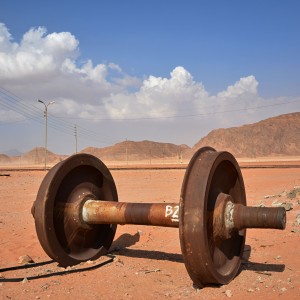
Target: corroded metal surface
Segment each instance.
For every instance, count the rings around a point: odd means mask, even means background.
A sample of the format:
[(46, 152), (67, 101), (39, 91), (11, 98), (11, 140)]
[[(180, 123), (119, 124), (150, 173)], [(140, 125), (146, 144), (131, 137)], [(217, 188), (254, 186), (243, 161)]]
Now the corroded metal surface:
[[(86, 200), (82, 207), (82, 220), (88, 224), (126, 224), (147, 225), (169, 227), (179, 227), (179, 205), (175, 203), (134, 203), (96, 200)], [(220, 193), (216, 199), (215, 206), (212, 212), (208, 212), (208, 218), (212, 220), (214, 241), (221, 240), (230, 238), (232, 233), (246, 228), (263, 228), (284, 229), (286, 222), (286, 213), (284, 208), (280, 207), (248, 207), (238, 203), (234, 203), (232, 198), (229, 194)], [(68, 208), (66, 205), (60, 209), (67, 210), (71, 214), (77, 214), (77, 209), (72, 206)]]
[(73, 265), (88, 260), (97, 258), (107, 252), (113, 240), (116, 229), (116, 225), (89, 225), (84, 223), (81, 218), (82, 204), (85, 199), (92, 199), (99, 198), (103, 200), (114, 201), (118, 201), (117, 193), (114, 181), (109, 171), (106, 167), (99, 159), (87, 154), (77, 154), (59, 163), (48, 172), (43, 181), (38, 192), (32, 211), (34, 215), (37, 234), (42, 247), (49, 256), (64, 266)]
[(246, 228), (275, 229), (284, 229), (286, 225), (286, 210), (282, 207), (249, 207), (239, 203), (235, 203), (231, 196), (227, 194), (220, 193), (217, 198), (215, 207), (212, 214), (213, 222), (213, 235), (215, 241), (229, 239), (235, 231), (239, 231)]
[(220, 199), (218, 197), (220, 193), (230, 195), (235, 203), (246, 205), (246, 198), (243, 180), (238, 164), (232, 155), (227, 152), (216, 152), (214, 149), (206, 147), (198, 150), (193, 157), (187, 169), (182, 187), (180, 203), (180, 223), (179, 227), (181, 247), (186, 268), (195, 285), (202, 287), (208, 284), (225, 284), (231, 281), (239, 270), (240, 264), (245, 242), (245, 230), (235, 231), (227, 238), (216, 239), (214, 235), (214, 220), (213, 216), (214, 210), (218, 207)]
[(234, 207), (232, 216), (233, 218), (233, 229), (238, 230), (245, 228), (262, 228), (285, 229), (286, 223), (286, 211), (284, 207), (246, 207), (239, 204), (235, 204)]
[(82, 211), (83, 221), (89, 224), (133, 224), (146, 225), (170, 227), (179, 227), (179, 205), (176, 203), (133, 203), (115, 202), (91, 200), (88, 200), (84, 203)]

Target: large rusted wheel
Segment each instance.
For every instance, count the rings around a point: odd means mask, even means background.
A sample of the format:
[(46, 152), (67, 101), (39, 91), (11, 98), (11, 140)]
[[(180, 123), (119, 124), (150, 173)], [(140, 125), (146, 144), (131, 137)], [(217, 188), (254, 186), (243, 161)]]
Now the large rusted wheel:
[(117, 190), (113, 179), (107, 167), (97, 158), (87, 154), (77, 154), (59, 163), (48, 172), (43, 181), (38, 192), (37, 197), (32, 210), (35, 220), (36, 229), (39, 240), (43, 248), (48, 255), (63, 266), (73, 265), (85, 261), (97, 258), (106, 253), (111, 245), (116, 231), (116, 225), (105, 224), (97, 225), (85, 224), (82, 220), (82, 204), (84, 199), (98, 199), (110, 201), (118, 201)]
[(223, 195), (230, 195), (235, 203), (240, 203), (246, 206), (246, 199), (244, 185), (239, 166), (234, 157), (229, 152), (217, 152), (213, 149), (208, 147), (199, 150), (192, 158), (186, 172), (182, 187), (180, 203), (180, 222), (179, 227), (181, 248), (186, 268), (191, 278), (196, 286), (202, 287), (209, 284), (225, 284), (231, 281), (239, 270), (245, 242), (245, 230), (236, 231), (230, 237), (217, 239), (214, 237), (213, 214), (218, 205)]

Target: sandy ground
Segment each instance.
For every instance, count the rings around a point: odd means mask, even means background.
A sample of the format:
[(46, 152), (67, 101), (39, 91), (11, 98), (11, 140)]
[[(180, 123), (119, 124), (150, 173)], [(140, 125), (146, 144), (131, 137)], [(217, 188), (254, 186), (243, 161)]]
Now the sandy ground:
[[(248, 205), (271, 205), (274, 201), (281, 202), (285, 201), (293, 204), (293, 209), (287, 212), (287, 227), (285, 231), (251, 229), (247, 231), (245, 258), (240, 271), (236, 278), (227, 285), (219, 287), (207, 287), (201, 290), (193, 288), (192, 283), (185, 269), (181, 254), (178, 233), (178, 229), (158, 227), (129, 225), (119, 226), (110, 252), (115, 256), (112, 262), (109, 257), (103, 257), (94, 263), (86, 263), (79, 267), (66, 270), (59, 267), (56, 262), (51, 262), (39, 244), (35, 231), (33, 218), (30, 212), (31, 207), (46, 171), (9, 171), (10, 177), (0, 176), (0, 299), (169, 299), (243, 299), (300, 299), (300, 227), (296, 223), (296, 218), (300, 213), (300, 195), (291, 199), (281, 192), (291, 192), (295, 186), (300, 186), (300, 168), (261, 169), (242, 169), (247, 193)], [(184, 170), (112, 170), (117, 187), (120, 201), (153, 202), (178, 202)], [(35, 262), (40, 264), (24, 269), (18, 262), (19, 257), (26, 254), (31, 256)], [(273, 196), (265, 198), (268, 194)]]

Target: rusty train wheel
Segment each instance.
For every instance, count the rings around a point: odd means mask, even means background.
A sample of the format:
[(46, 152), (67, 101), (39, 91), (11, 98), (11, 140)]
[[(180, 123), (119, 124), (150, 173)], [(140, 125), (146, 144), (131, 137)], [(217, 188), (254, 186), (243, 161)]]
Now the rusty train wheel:
[(202, 287), (209, 284), (225, 284), (231, 281), (239, 270), (240, 265), (245, 243), (245, 238), (246, 230), (235, 231), (230, 238), (224, 239), (217, 242), (213, 237), (213, 229), (212, 214), (218, 203), (217, 199), (220, 194), (227, 194), (232, 196), (234, 203), (240, 203), (246, 205), (246, 198), (244, 185), (239, 166), (234, 157), (229, 152), (217, 152), (211, 148), (207, 147), (198, 150), (191, 160), (186, 172), (182, 186), (180, 204), (180, 223), (179, 228), (181, 248), (186, 268), (191, 278), (196, 286)]
[(78, 154), (72, 156), (56, 165), (48, 172), (43, 181), (38, 192), (36, 200), (33, 207), (36, 229), (39, 240), (45, 252), (62, 266), (74, 265), (84, 261), (97, 258), (106, 253), (111, 245), (116, 231), (116, 225), (87, 225), (82, 220), (81, 213), (83, 201), (87, 199), (98, 199), (110, 201), (118, 201), (117, 190), (113, 179), (108, 169), (99, 159), (87, 154)]

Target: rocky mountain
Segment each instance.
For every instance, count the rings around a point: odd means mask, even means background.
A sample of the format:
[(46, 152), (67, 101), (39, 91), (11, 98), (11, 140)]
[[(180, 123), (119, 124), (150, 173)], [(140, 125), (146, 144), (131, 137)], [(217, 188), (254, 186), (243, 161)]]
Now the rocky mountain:
[[(13, 156), (9, 156), (4, 154), (0, 154), (0, 163), (5, 165), (6, 164), (27, 164), (34, 165), (43, 164), (45, 161), (45, 148), (41, 147), (37, 147), (21, 155)], [(47, 163), (52, 165), (57, 163), (66, 157), (68, 156), (66, 156), (54, 154), (53, 152), (49, 151), (47, 151)]]
[[(200, 140), (191, 148), (186, 145), (177, 145), (170, 143), (165, 143), (149, 141), (124, 141), (111, 146), (101, 148), (87, 147), (80, 152), (89, 153), (98, 157), (104, 161), (139, 161), (152, 159), (179, 158), (189, 159), (196, 150), (204, 146), (210, 146), (218, 150), (227, 150), (237, 157), (246, 157), (281, 156), (300, 156), (300, 112), (276, 116), (256, 123), (230, 128), (214, 130)], [(37, 147), (26, 153), (18, 156), (9, 156), (5, 154), (0, 154), (0, 164), (18, 163), (29, 164), (44, 164), (45, 149), (41, 147)], [(68, 156), (58, 155), (48, 151), (47, 154), (47, 163), (53, 165)]]
[(9, 164), (11, 161), (11, 157), (5, 154), (0, 154), (0, 163)]
[[(22, 161), (26, 161), (29, 163), (37, 164), (41, 164), (44, 163), (45, 159), (45, 148), (41, 147), (37, 147), (22, 155)], [(48, 150), (47, 151), (47, 163), (51, 164), (54, 163), (58, 162), (62, 159), (60, 155), (55, 154), (52, 152)]]
[(87, 147), (80, 152), (89, 153), (98, 157), (105, 161), (126, 161), (127, 159), (132, 161), (139, 160), (151, 159), (168, 157), (179, 157), (184, 152), (191, 148), (186, 145), (177, 145), (170, 143), (163, 143), (144, 140), (145, 141), (124, 141), (108, 147), (101, 148)]
[(22, 152), (18, 151), (20, 150), (15, 149), (11, 149), (4, 152), (4, 154), (6, 154), (8, 156), (18, 156), (22, 155)]
[(296, 155), (300, 155), (300, 112), (286, 114), (271, 118), (252, 124), (236, 127), (224, 129), (217, 129), (212, 131), (200, 140), (192, 147), (191, 152), (193, 153), (202, 146), (210, 146), (218, 150), (227, 150), (237, 157), (251, 157), (287, 155), (291, 156)]

